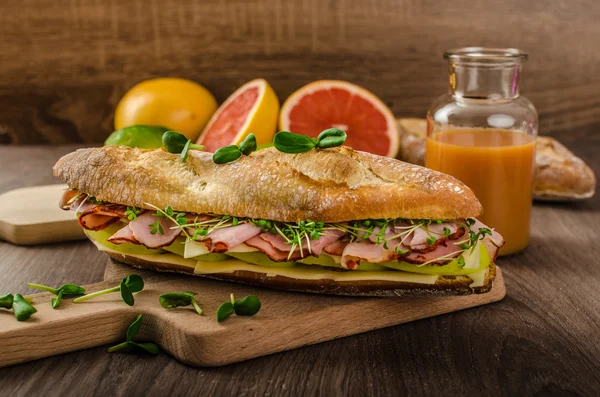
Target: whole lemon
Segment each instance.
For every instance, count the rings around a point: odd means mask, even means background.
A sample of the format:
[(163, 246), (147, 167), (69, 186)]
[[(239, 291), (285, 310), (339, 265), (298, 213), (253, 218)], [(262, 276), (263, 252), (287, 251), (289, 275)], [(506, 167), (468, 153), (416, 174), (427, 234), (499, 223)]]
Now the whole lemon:
[(179, 78), (157, 78), (138, 83), (127, 92), (119, 102), (115, 111), (115, 130), (119, 130), (125, 127), (133, 125), (159, 125), (180, 132), (193, 141), (197, 138), (217, 108), (217, 103), (214, 97), (205, 87), (192, 81)]

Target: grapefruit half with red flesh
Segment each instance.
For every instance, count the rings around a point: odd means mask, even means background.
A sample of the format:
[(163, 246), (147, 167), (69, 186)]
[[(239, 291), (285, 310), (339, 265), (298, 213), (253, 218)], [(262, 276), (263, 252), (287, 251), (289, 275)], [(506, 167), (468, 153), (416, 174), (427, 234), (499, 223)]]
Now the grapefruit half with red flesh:
[(270, 85), (263, 79), (256, 79), (245, 84), (236, 90), (216, 111), (198, 139), (197, 143), (204, 145), (205, 151), (214, 152), (221, 147), (242, 142), (249, 133), (255, 134), (258, 145), (272, 141), (276, 128), (279, 109), (279, 100)]
[(357, 150), (365, 151), (384, 156), (395, 157), (399, 149), (399, 138), (395, 119), (389, 108), (377, 97), (369, 91), (349, 82), (333, 80), (321, 80), (309, 84), (294, 92), (284, 103), (281, 110), (279, 122), (280, 129), (316, 138), (320, 132), (329, 128), (338, 128), (344, 130), (348, 136), (345, 145)]

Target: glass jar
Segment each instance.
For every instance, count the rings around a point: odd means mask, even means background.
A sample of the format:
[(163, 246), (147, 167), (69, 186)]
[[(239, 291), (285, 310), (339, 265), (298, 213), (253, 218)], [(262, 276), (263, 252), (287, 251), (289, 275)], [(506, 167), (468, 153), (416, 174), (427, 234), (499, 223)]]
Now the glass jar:
[(500, 256), (522, 251), (528, 244), (529, 240), (535, 153), (535, 142), (538, 126), (537, 112), (531, 102), (519, 94), (519, 84), (522, 64), (527, 60), (527, 53), (514, 49), (493, 49), (473, 47), (451, 50), (443, 54), (449, 65), (449, 91), (434, 102), (427, 115), (427, 141), (426, 166), (454, 176), (473, 189), (483, 206), (484, 214), (478, 218), (485, 224), (496, 229), (504, 238), (506, 243), (500, 251)]

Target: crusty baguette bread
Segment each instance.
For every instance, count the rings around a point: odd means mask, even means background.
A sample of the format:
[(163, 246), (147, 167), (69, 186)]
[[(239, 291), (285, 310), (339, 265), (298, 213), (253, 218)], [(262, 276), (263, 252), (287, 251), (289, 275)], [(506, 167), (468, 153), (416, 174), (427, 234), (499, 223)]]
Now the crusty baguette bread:
[(160, 150), (147, 150), (124, 147), (103, 147), (78, 150), (61, 158), (54, 167), (54, 173), (71, 187), (93, 196), (100, 200), (144, 208), (150, 208), (147, 203), (163, 208), (170, 205), (174, 210), (199, 213), (211, 213), (289, 222), (311, 219), (326, 222), (337, 222), (373, 218), (444, 219), (475, 217), (482, 213), (481, 205), (470, 189), (453, 177), (394, 159), (357, 151), (345, 147), (311, 151), (295, 155), (282, 153), (273, 148), (257, 151), (234, 162), (218, 165), (212, 161), (212, 154), (198, 151), (190, 151), (187, 161), (180, 164), (179, 156)]
[[(536, 159), (533, 192), (534, 199), (556, 201), (573, 200), (589, 198), (595, 194), (596, 186), (596, 177), (591, 168), (559, 142), (553, 138), (540, 136), (536, 140)], [(426, 142), (426, 120), (417, 118), (402, 118), (397, 120), (400, 134), (400, 149), (398, 159), (422, 166), (425, 160)]]
[[(383, 296), (426, 295), (463, 295), (475, 293), (477, 294), (489, 292), (492, 287), (493, 281), (496, 275), (496, 264), (490, 263), (482, 286), (472, 288), (468, 286), (473, 282), (468, 276), (441, 276), (436, 283), (431, 285), (388, 281), (364, 281), (340, 282), (329, 279), (317, 280), (296, 279), (279, 276), (270, 276), (265, 273), (242, 271), (230, 273), (203, 274), (199, 276), (226, 281), (231, 281), (253, 285), (285, 290), (325, 294), (360, 296)], [(114, 260), (139, 268), (165, 272), (181, 273), (191, 275), (196, 275), (193, 268), (175, 265), (171, 263), (152, 262), (122, 253), (106, 252)]]
[(593, 170), (564, 146), (553, 138), (547, 137), (538, 137), (536, 141), (536, 172), (533, 190), (535, 198), (541, 200), (556, 201), (591, 198), (595, 193), (596, 187), (596, 179)]

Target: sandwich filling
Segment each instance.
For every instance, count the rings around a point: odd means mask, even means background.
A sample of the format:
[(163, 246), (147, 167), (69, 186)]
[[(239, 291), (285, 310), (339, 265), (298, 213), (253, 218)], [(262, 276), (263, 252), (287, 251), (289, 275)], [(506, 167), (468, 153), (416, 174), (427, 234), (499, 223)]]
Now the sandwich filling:
[(174, 211), (170, 206), (162, 210), (149, 203), (146, 209), (98, 201), (93, 197), (74, 190), (65, 191), (60, 208), (76, 211), (79, 222), (91, 239), (115, 251), (131, 254), (160, 255), (166, 252), (194, 260), (215, 262), (235, 258), (254, 265), (281, 268), (309, 265), (336, 271), (397, 271), (421, 274), (444, 275), (467, 275), (485, 270), (495, 259), (499, 249), (504, 243), (502, 236), (475, 219), (430, 220), (418, 219), (373, 219), (331, 223), (307, 220), (294, 223), (211, 214), (198, 214)]

